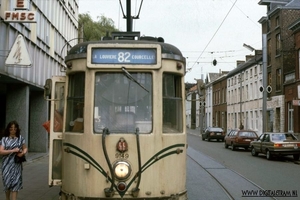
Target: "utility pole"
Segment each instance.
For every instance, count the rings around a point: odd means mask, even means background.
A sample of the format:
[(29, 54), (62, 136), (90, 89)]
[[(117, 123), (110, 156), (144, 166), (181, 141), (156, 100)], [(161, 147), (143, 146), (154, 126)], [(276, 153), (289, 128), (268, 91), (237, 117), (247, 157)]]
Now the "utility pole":
[(204, 110), (205, 106), (205, 84), (202, 79), (198, 79), (197, 82), (197, 89), (200, 101), (199, 106), (200, 104), (199, 113), (199, 123), (200, 133), (202, 136), (204, 125), (204, 116), (205, 108)]
[(267, 90), (266, 92), (267, 84), (267, 38), (266, 34), (263, 34), (262, 37), (262, 42), (263, 60), (263, 71), (262, 69), (263, 75), (263, 79), (262, 77), (263, 83), (263, 97), (262, 114), (263, 114), (262, 119), (263, 124), (262, 129), (262, 133), (266, 132), (266, 125), (267, 117), (266, 119), (267, 105), (266, 101), (267, 99)]

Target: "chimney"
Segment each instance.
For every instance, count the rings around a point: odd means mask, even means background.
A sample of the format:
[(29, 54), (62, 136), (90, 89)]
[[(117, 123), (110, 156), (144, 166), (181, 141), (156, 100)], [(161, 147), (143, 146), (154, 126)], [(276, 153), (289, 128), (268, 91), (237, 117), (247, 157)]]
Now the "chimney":
[(254, 55), (246, 55), (246, 62), (251, 59), (254, 58)]
[(262, 50), (255, 50), (255, 56), (260, 55), (262, 55)]
[(245, 63), (245, 61), (239, 60), (236, 61), (237, 67), (240, 65)]

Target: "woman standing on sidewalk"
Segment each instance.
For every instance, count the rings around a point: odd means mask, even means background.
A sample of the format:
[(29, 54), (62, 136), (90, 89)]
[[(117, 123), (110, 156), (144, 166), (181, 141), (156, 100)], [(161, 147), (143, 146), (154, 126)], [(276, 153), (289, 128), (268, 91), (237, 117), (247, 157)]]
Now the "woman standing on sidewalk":
[(0, 154), (3, 155), (2, 160), (2, 177), (4, 188), (6, 195), (6, 200), (10, 200), (10, 195), (13, 200), (17, 200), (17, 192), (23, 188), (22, 183), (22, 163), (15, 163), (14, 158), (15, 155), (21, 156), (27, 153), (27, 148), (25, 144), (25, 139), (20, 134), (19, 124), (15, 121), (13, 121), (8, 123), (4, 133), (4, 137), (1, 139), (0, 150)]

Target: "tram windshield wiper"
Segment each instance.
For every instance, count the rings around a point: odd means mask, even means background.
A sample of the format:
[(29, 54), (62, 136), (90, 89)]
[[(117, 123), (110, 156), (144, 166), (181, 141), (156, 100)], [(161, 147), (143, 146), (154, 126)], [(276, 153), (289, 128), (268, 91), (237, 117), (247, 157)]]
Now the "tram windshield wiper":
[(127, 78), (133, 81), (146, 91), (149, 93), (149, 90), (148, 90), (142, 85), (128, 72), (125, 67), (122, 67), (122, 69), (124, 72)]

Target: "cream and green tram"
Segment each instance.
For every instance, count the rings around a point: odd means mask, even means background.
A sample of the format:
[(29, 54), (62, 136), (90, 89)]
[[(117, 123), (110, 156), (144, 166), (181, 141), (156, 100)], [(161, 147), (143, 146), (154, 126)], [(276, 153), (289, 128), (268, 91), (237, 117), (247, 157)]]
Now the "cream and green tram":
[(65, 60), (66, 66), (66, 76), (57, 76), (47, 80), (45, 87), (45, 97), (51, 102), (50, 123), (49, 180), (49, 186), (61, 186), (61, 200), (98, 199), (187, 199), (186, 182), (186, 152), (187, 146), (185, 124), (185, 88), (184, 84), (185, 66), (185, 59), (179, 49), (172, 45), (153, 39), (139, 37), (139, 40), (105, 40), (77, 44), (68, 53)]

